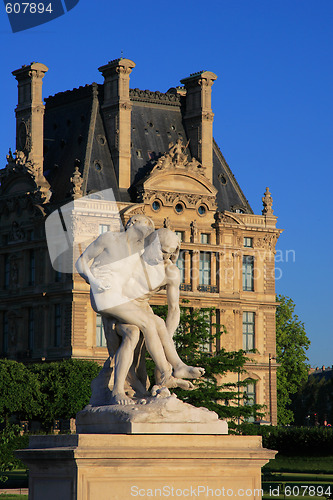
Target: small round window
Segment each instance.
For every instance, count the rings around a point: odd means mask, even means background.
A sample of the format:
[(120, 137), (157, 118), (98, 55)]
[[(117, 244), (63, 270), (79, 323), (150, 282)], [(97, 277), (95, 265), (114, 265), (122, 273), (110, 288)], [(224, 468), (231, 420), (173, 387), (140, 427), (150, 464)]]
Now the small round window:
[(204, 215), (206, 214), (206, 207), (203, 205), (201, 205), (198, 207), (198, 211), (199, 215), (203, 216)]
[(154, 200), (152, 204), (152, 208), (154, 211), (158, 211), (161, 207), (161, 205), (159, 201), (158, 200)]
[(179, 214), (183, 212), (184, 208), (184, 207), (181, 203), (177, 203), (175, 206), (175, 211)]

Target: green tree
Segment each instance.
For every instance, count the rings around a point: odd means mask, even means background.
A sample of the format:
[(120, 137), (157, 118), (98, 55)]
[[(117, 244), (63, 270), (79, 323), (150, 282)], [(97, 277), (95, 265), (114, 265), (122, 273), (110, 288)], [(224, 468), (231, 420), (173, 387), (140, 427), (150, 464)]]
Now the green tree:
[[(195, 309), (182, 306), (179, 326), (175, 334), (174, 339), (177, 350), (182, 360), (189, 365), (205, 367), (205, 376), (199, 380), (194, 381), (195, 389), (190, 391), (176, 389), (175, 391), (180, 399), (197, 407), (205, 407), (217, 413), (221, 419), (228, 418), (230, 428), (236, 427), (238, 423), (248, 419), (256, 419), (263, 415), (260, 412), (261, 406), (248, 400), (245, 391), (245, 386), (253, 380), (248, 378), (240, 382), (240, 375), (245, 373), (244, 364), (250, 360), (243, 350), (235, 351), (227, 351), (222, 348), (215, 352), (211, 351), (210, 347), (222, 333), (226, 334), (225, 328), (220, 325), (214, 325), (217, 333), (211, 333), (210, 320), (213, 309)], [(164, 318), (167, 316), (167, 306), (157, 306), (153, 308), (155, 313)], [(237, 381), (233, 383), (223, 382), (223, 377), (229, 373), (234, 373)], [(150, 359), (149, 375), (152, 379), (153, 364)]]
[(81, 410), (84, 406), (88, 404), (91, 394), (91, 389), (90, 385), (92, 381), (98, 374), (100, 370), (100, 366), (96, 362), (81, 360), (70, 359), (65, 361), (30, 365), (30, 369), (38, 378), (40, 382), (42, 395), (42, 422), (45, 427), (50, 427), (55, 419), (65, 419), (74, 418), (77, 412)]
[(277, 405), (278, 423), (281, 425), (286, 425), (293, 422), (294, 416), (291, 406), (291, 396), (296, 393), (303, 383), (307, 380), (309, 367), (306, 351), (309, 348), (310, 342), (306, 334), (304, 324), (299, 320), (298, 316), (294, 313), (295, 305), (291, 298), (280, 295), (276, 297), (279, 303), (276, 313), (276, 341), (277, 363), (280, 365), (277, 370)]
[(41, 413), (41, 406), (42, 398), (40, 388), (40, 384), (37, 377), (24, 365), (15, 361), (3, 359), (0, 362), (0, 417), (4, 419), (7, 425), (10, 416), (15, 414), (18, 418), (23, 420), (31, 418)]

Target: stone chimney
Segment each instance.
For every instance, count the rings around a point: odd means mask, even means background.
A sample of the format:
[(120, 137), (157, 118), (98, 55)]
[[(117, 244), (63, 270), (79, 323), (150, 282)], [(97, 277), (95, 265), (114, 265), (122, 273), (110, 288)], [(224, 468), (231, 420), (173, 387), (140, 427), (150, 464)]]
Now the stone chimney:
[(133, 61), (121, 58), (110, 62), (106, 65), (99, 68), (104, 78), (104, 102), (102, 108), (104, 112), (104, 118), (106, 125), (106, 130), (120, 190), (126, 190), (130, 187), (131, 181), (131, 110), (132, 106), (130, 101), (129, 92), (129, 76), (135, 65)]
[(203, 71), (191, 75), (180, 82), (185, 85), (186, 91), (186, 99), (184, 121), (186, 132), (190, 141), (189, 145), (191, 153), (206, 169), (205, 171), (206, 175), (212, 183), (213, 173), (213, 135), (212, 128), (214, 115), (211, 106), (211, 89), (213, 84), (217, 77), (213, 72)]
[(34, 62), (29, 65), (25, 65), (12, 73), (18, 82), (18, 104), (15, 111), (16, 115), (16, 150), (24, 153), (27, 159), (34, 163), (36, 168), (39, 172), (43, 172), (43, 139), (44, 107), (42, 96), (42, 80), (48, 69), (44, 64)]

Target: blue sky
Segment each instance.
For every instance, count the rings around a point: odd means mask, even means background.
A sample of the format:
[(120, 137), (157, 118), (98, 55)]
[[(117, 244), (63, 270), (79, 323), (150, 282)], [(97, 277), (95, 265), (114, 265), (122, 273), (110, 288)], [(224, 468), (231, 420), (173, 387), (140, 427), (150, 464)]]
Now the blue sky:
[(279, 227), (284, 229), (277, 246), (281, 258), (277, 292), (291, 297), (296, 302), (296, 312), (304, 324), (312, 344), (308, 353), (312, 366), (333, 365), (332, 290), (333, 279), (332, 264), (332, 180), (333, 83), (332, 48), (333, 2), (328, 0), (214, 0), (205, 3), (195, 0), (170, 3), (151, 1), (80, 0), (77, 6), (63, 16), (39, 27), (13, 34), (3, 9), (0, 14), (1, 68), (1, 120), (0, 149), (4, 165), (9, 146), (15, 149), (15, 125), (14, 110), (17, 100), (16, 81), (10, 72), (35, 60), (45, 64), (50, 68), (44, 79), (44, 96), (96, 81), (103, 82), (98, 67), (122, 55), (137, 63), (131, 75), (131, 87), (154, 90), (166, 91), (191, 73), (204, 69), (214, 72), (219, 76), (213, 87), (214, 136), (255, 213), (261, 213), (263, 192), (268, 185), (272, 194)]

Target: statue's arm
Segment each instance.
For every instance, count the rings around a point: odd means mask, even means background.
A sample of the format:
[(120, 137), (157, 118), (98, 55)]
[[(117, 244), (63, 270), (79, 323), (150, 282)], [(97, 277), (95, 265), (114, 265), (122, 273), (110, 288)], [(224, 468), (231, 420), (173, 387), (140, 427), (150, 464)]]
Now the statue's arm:
[(97, 257), (105, 248), (105, 244), (101, 236), (91, 243), (78, 259), (75, 264), (77, 271), (85, 281), (89, 284), (96, 282), (96, 279), (92, 273), (90, 269), (89, 262)]
[(169, 334), (172, 338), (179, 324), (180, 317), (179, 296), (180, 275), (179, 270), (175, 264), (170, 264), (166, 270), (166, 276), (167, 280), (166, 287), (168, 310), (166, 321), (166, 326)]

